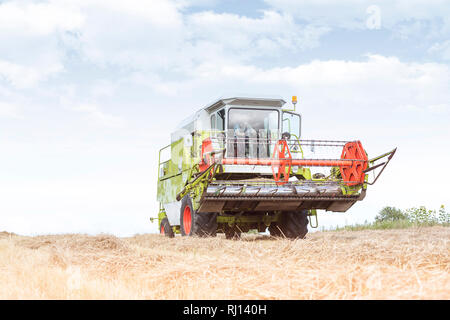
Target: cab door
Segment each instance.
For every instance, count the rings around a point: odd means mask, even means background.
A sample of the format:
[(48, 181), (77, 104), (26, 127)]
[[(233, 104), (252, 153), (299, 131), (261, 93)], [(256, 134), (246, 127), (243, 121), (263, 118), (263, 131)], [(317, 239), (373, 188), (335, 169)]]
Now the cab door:
[(282, 129), (282, 133), (288, 132), (291, 136), (291, 139), (300, 139), (301, 133), (301, 119), (300, 115), (295, 113), (285, 111), (283, 112)]

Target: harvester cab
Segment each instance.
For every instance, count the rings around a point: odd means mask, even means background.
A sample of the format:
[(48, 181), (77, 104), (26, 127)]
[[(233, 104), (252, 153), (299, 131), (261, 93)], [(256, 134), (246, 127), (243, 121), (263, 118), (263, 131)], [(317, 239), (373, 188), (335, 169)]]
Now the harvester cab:
[[(214, 236), (219, 232), (224, 232), (227, 238), (239, 237), (241, 233), (256, 229), (260, 232), (269, 231), (271, 235), (292, 238), (303, 238), (308, 231), (308, 221), (312, 227), (317, 227), (317, 209), (344, 213), (357, 201), (364, 199), (367, 187), (375, 182), (395, 153), (395, 149), (370, 160), (360, 141), (301, 140), (301, 115), (295, 112), (297, 97), (292, 98), (293, 109), (282, 108), (286, 101), (279, 99), (255, 98), (237, 98), (221, 99), (203, 108), (180, 124), (171, 136), (171, 144), (160, 150), (158, 170), (158, 191), (157, 198), (160, 204), (158, 219), (161, 233), (171, 237), (178, 233), (187, 236)], [(369, 174), (373, 170), (374, 178), (369, 182)]]

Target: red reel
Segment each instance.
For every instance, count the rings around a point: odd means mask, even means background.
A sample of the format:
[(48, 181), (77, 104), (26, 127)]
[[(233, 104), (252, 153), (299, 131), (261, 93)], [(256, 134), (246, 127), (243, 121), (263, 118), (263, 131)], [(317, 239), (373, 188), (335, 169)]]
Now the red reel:
[(278, 140), (275, 146), (272, 158), (278, 160), (276, 164), (272, 163), (272, 170), (275, 181), (277, 185), (282, 185), (288, 182), (291, 168), (292, 164), (292, 156), (288, 146), (286, 140)]
[(343, 181), (349, 186), (357, 185), (364, 183), (365, 175), (364, 170), (366, 170), (368, 165), (368, 158), (364, 149), (360, 141), (356, 141), (354, 142), (349, 142), (344, 145), (343, 150), (341, 155), (341, 159), (346, 160), (354, 160), (352, 166), (348, 167), (340, 166), (340, 171)]

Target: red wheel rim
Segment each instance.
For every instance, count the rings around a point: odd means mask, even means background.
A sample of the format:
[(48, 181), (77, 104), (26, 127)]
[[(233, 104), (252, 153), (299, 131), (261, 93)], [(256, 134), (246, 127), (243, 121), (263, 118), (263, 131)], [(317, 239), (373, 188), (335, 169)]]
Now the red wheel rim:
[(192, 217), (191, 216), (191, 210), (189, 206), (186, 206), (184, 210), (183, 217), (183, 224), (184, 230), (186, 235), (189, 235), (191, 230)]
[(165, 234), (164, 230), (164, 226), (162, 225), (161, 227), (160, 234), (164, 235)]

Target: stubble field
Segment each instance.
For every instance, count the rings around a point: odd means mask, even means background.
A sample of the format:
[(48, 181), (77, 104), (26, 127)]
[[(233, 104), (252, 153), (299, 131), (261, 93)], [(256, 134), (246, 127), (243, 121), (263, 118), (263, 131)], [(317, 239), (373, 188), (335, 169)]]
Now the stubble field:
[(0, 234), (0, 299), (450, 299), (450, 227), (413, 228), (398, 230), (377, 230), (322, 232), (311, 233), (303, 240), (276, 239), (261, 235), (246, 235), (240, 240), (227, 240), (220, 236), (213, 238), (190, 238), (178, 237), (171, 239), (152, 234), (123, 238), (106, 235), (91, 236), (75, 234), (26, 237), (4, 232)]

